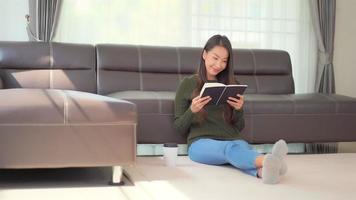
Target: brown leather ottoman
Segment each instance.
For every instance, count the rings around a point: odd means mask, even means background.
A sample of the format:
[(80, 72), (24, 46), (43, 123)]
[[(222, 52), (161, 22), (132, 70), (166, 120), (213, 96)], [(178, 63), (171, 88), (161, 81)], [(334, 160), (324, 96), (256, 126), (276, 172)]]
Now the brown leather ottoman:
[(136, 155), (136, 107), (133, 103), (104, 96), (80, 91), (49, 89), (2, 89), (0, 95), (0, 168), (48, 168), (81, 167), (114, 166), (113, 182), (120, 182), (122, 170), (120, 166), (134, 163)]

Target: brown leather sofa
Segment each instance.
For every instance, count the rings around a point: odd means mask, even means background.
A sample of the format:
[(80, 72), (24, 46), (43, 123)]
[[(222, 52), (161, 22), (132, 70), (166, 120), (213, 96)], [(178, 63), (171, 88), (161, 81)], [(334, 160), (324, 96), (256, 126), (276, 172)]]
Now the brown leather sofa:
[[(295, 94), (290, 57), (287, 52), (277, 50), (233, 49), (235, 74), (240, 82), (249, 85), (245, 97), (245, 127), (242, 133), (243, 138), (252, 143), (272, 143), (282, 138), (289, 142), (302, 142), (306, 143), (323, 142), (356, 141), (356, 98), (333, 94), (328, 95), (319, 93), (303, 94)], [(185, 77), (194, 73), (199, 62), (201, 52), (201, 48), (136, 46), (125, 45), (97, 44), (98, 93), (120, 99), (124, 99), (136, 103), (138, 110), (138, 124), (137, 135), (138, 143), (160, 143), (169, 142), (186, 143), (186, 137), (175, 132), (173, 124), (174, 116), (174, 103), (175, 91), (180, 81)]]
[(134, 163), (136, 156), (136, 130), (137, 116), (136, 107), (133, 103), (97, 94), (95, 47), (90, 45), (51, 43), (19, 42), (0, 42), (0, 73), (2, 89), (0, 89), (0, 168), (47, 168), (82, 167), (113, 166), (113, 183), (120, 183), (123, 165), (129, 165)]
[[(95, 166), (118, 166), (134, 163), (137, 143), (160, 143), (169, 142), (186, 143), (186, 136), (176, 133), (173, 124), (175, 91), (181, 79), (194, 73), (200, 57), (201, 48), (179, 47), (164, 47), (100, 44), (95, 46), (78, 44), (22, 42), (0, 42), (0, 77), (2, 84), (0, 94), (0, 168), (88, 167)], [(242, 135), (250, 143), (271, 143), (281, 138), (289, 142), (331, 142), (356, 140), (356, 99), (336, 94), (294, 94), (294, 84), (290, 59), (288, 52), (275, 50), (257, 50), (233, 49), (235, 72), (239, 81), (248, 85), (244, 110), (246, 122)], [(121, 168), (116, 167), (117, 171), (121, 172)]]

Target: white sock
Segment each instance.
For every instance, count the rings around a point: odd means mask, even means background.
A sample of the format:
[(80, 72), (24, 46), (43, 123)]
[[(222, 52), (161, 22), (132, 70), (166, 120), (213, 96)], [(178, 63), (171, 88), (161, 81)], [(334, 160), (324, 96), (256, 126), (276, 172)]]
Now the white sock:
[(281, 139), (282, 140), (277, 141), (274, 145), (272, 149), (272, 154), (276, 156), (279, 156), (282, 160), (287, 155), (288, 151), (288, 147), (285, 141)]
[(272, 149), (272, 155), (274, 155), (280, 158), (282, 163), (280, 171), (280, 175), (285, 175), (287, 172), (288, 168), (286, 162), (285, 163), (284, 159), (288, 152), (288, 148), (287, 144), (284, 140), (280, 139), (282, 140), (277, 141), (274, 145)]
[(281, 175), (285, 175), (287, 173), (288, 169), (288, 167), (285, 161), (283, 159), (282, 162), (281, 167), (279, 173)]
[(272, 154), (267, 154), (264, 159), (263, 163), (262, 174), (262, 179), (263, 183), (268, 184), (275, 184), (279, 182), (281, 165), (282, 165), (281, 159), (276, 156)]

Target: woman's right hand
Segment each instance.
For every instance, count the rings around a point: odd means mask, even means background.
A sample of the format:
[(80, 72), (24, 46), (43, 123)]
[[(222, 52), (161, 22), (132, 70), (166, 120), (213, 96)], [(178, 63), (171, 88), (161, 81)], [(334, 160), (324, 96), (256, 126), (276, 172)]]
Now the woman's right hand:
[(192, 102), (190, 108), (193, 113), (196, 113), (200, 111), (211, 99), (211, 97), (210, 96), (206, 96), (201, 98), (202, 97), (198, 96), (196, 97), (192, 100)]

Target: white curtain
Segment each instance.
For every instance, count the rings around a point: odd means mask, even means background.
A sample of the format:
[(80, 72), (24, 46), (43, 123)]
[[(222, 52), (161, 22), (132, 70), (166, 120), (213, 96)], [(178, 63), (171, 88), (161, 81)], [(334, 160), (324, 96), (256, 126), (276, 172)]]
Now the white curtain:
[(28, 0), (0, 0), (0, 41), (28, 41), (28, 38), (26, 28), (27, 22), (25, 16), (28, 12)]
[(62, 8), (55, 41), (78, 43), (107, 43), (168, 46), (185, 46), (202, 47), (210, 36), (217, 34), (223, 34), (229, 37), (234, 48), (249, 48), (282, 49), (290, 53), (292, 62), (296, 93), (313, 92), (315, 83), (316, 41), (312, 26), (308, 0), (142, 0), (138, 1), (128, 0), (63, 0)]

